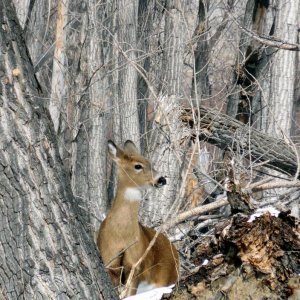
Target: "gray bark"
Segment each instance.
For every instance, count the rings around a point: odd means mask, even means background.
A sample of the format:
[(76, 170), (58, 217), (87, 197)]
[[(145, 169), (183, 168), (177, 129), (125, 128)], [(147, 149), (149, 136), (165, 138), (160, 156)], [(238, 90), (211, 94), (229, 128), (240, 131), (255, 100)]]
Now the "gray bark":
[(136, 65), (137, 51), (137, 43), (136, 38), (138, 26), (137, 22), (138, 12), (138, 0), (120, 0), (116, 2), (117, 13), (116, 17), (117, 23), (114, 45), (118, 56), (118, 65), (119, 69), (117, 89), (117, 93), (114, 98), (114, 107), (115, 111), (114, 116), (115, 120), (114, 129), (115, 138), (117, 142), (124, 142), (128, 139), (130, 139), (136, 143), (139, 149), (140, 148), (139, 137), (140, 135), (138, 113), (137, 94), (137, 73), (135, 65)]
[[(273, 55), (272, 62), (271, 73), (270, 96), (267, 100), (267, 108), (268, 114), (266, 117), (266, 125), (265, 129), (268, 133), (282, 138), (283, 136), (290, 137), (291, 124), (293, 114), (294, 94), (296, 67), (296, 52), (292, 51), (279, 50)], [(275, 30), (274, 35), (280, 38), (283, 38), (291, 43), (297, 43), (298, 27), (298, 18), (299, 2), (296, 0), (290, 0), (283, 3), (278, 3), (278, 8), (276, 17)]]
[[(193, 162), (189, 165), (190, 142), (184, 142), (189, 134), (179, 121), (181, 104), (193, 104), (196, 108), (204, 103), (236, 117), (242, 96), (247, 98), (253, 126), (267, 131), (267, 127), (275, 128), (271, 117), (275, 115), (278, 123), (284, 105), (283, 133), (288, 136), (292, 109), (294, 81), (297, 71), (293, 53), (264, 46), (241, 31), (236, 21), (245, 28), (270, 37), (275, 36), (295, 43), (296, 18), (297, 7), (288, 6), (297, 3), (290, 0), (286, 2), (271, 1), (265, 15), (255, 14), (255, 7), (259, 1), (197, 1), (145, 0), (99, 1), (95, 0), (73, 1), (27, 1), (13, 0), (18, 12), (34, 67), (32, 74), (36, 75), (44, 92), (39, 101), (50, 108), (59, 147), (59, 154), (64, 166), (59, 161), (57, 168), (64, 168), (71, 179), (71, 187), (78, 206), (81, 224), (92, 238), (96, 234), (100, 221), (110, 205), (109, 201), (116, 186), (106, 159), (106, 139), (114, 139), (118, 144), (130, 138), (138, 145), (141, 141), (142, 149), (162, 174), (168, 177), (168, 185), (149, 197), (152, 201), (145, 201), (141, 212), (142, 218), (146, 223), (155, 223), (172, 215), (185, 199), (186, 174), (196, 167)], [(268, 160), (271, 167), (282, 169), (294, 175), (297, 169), (293, 152), (284, 142), (259, 134), (251, 128), (223, 119), (214, 113), (207, 119), (209, 113), (205, 112), (195, 134), (224, 148), (235, 148), (238, 139), (246, 157), (251, 155), (254, 162)], [(241, 67), (249, 82), (238, 83), (237, 71)], [(22, 77), (9, 76), (10, 82), (22, 84)], [(11, 110), (21, 98), (19, 94), (16, 102), (6, 101)], [(248, 76), (249, 68), (254, 68), (255, 72)], [(53, 185), (59, 186), (59, 182), (53, 180)], [(253, 61), (248, 60), (250, 50), (251, 56)], [(197, 152), (201, 153), (201, 142)], [(71, 225), (76, 228), (77, 221)]]
[(13, 0), (14, 5), (16, 9), (17, 16), (21, 27), (24, 29), (26, 21), (28, 17), (28, 12), (29, 14), (31, 0)]
[(175, 213), (178, 208), (180, 199), (180, 180), (182, 168), (184, 163), (181, 159), (183, 154), (179, 146), (182, 135), (182, 131), (176, 117), (176, 108), (182, 100), (184, 89), (182, 84), (184, 76), (183, 68), (185, 48), (188, 40), (188, 33), (184, 17), (187, 4), (176, 1), (167, 1), (162, 21), (164, 25), (163, 41), (162, 48), (163, 51), (160, 88), (158, 92), (160, 99), (153, 99), (153, 108), (160, 111), (160, 116), (156, 115), (153, 121), (152, 130), (149, 135), (150, 144), (152, 147), (151, 152), (153, 151), (151, 159), (154, 163), (154, 167), (163, 175), (169, 178), (167, 186), (160, 190), (155, 191), (150, 197), (151, 201), (145, 202), (143, 208), (146, 212), (143, 216), (144, 221), (150, 223), (155, 223), (159, 220), (169, 218)]
[[(42, 100), (47, 103), (51, 93), (50, 87), (51, 87), (52, 70), (53, 58), (55, 46), (56, 16), (57, 18), (56, 9), (58, 5), (58, 0), (48, 1), (37, 1), (31, 0), (28, 11), (24, 28), (26, 43), (29, 50), (30, 56), (34, 66), (34, 71), (43, 87), (45, 98)], [(18, 5), (22, 3), (24, 2), (19, 0)]]
[[(81, 48), (81, 68), (84, 69), (77, 74), (87, 74), (86, 81), (83, 89), (77, 99), (77, 118), (78, 129), (75, 143), (73, 143), (73, 165), (72, 167), (74, 171), (72, 184), (74, 192), (78, 196), (83, 200), (83, 204), (87, 210), (86, 215), (90, 217), (89, 223), (91, 234), (95, 235), (99, 228), (100, 222), (103, 218), (108, 208), (107, 193), (107, 183), (106, 178), (108, 178), (106, 156), (108, 130), (112, 125), (110, 121), (112, 117), (111, 104), (111, 90), (115, 87), (112, 84), (112, 76), (107, 75), (112, 69), (111, 63), (113, 56), (111, 45), (112, 39), (111, 35), (107, 28), (111, 27), (112, 17), (106, 17), (106, 15), (111, 15), (113, 11), (111, 3), (109, 1), (104, 5), (99, 5), (97, 1), (90, 1), (87, 12), (87, 20)], [(84, 54), (82, 49), (86, 49)]]
[[(232, 89), (228, 97), (227, 114), (234, 117), (239, 113), (239, 105), (242, 101), (241, 96), (242, 87), (237, 83), (239, 79), (238, 76), (240, 75), (239, 72), (244, 72), (243, 68), (244, 68), (246, 63), (247, 57), (247, 51), (250, 47), (251, 50), (251, 44), (252, 40), (243, 32), (239, 32), (238, 36), (239, 44), (239, 53), (236, 58), (235, 67), (232, 71), (231, 75), (232, 79)], [(240, 15), (242, 10), (244, 14), (242, 20), (238, 20), (244, 28), (252, 29), (253, 23), (253, 13), (255, 5), (256, 0), (251, 0), (243, 3), (246, 5), (239, 10)], [(245, 105), (250, 106), (249, 103), (245, 103)], [(236, 29), (236, 24), (230, 24), (233, 25)], [(243, 73), (242, 76), (248, 76), (247, 75)], [(233, 15), (236, 16), (236, 14)]]
[(0, 202), (1, 220), (0, 247), (1, 257), (0, 280), (2, 296), (6, 299), (34, 299), (38, 298), (55, 299), (116, 299), (106, 274), (98, 256), (94, 242), (84, 229), (80, 208), (71, 191), (70, 180), (59, 155), (53, 124), (47, 111), (42, 104), (42, 95), (31, 64), (18, 21), (10, 1), (2, 0), (0, 4), (0, 17), (2, 24), (0, 31), (0, 46), (2, 55), (0, 60), (1, 80), (0, 121), (1, 142), (0, 157)]

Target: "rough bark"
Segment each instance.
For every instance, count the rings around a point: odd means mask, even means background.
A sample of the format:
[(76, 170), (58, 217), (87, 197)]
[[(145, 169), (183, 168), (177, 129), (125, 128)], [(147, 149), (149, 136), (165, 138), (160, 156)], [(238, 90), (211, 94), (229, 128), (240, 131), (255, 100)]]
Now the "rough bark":
[(53, 125), (48, 112), (41, 104), (42, 95), (31, 64), (18, 21), (10, 1), (0, 0), (0, 17), (2, 24), (0, 31), (1, 58), (0, 62), (1, 78), (0, 125), (1, 136), (0, 165), (0, 192), (1, 230), (0, 234), (1, 244), (1, 267), (0, 271), (1, 291), (4, 299), (32, 299), (36, 298), (61, 299), (79, 298), (84, 299), (116, 299), (105, 271), (100, 261), (94, 242), (84, 229), (80, 208), (72, 194), (69, 177), (60, 158)]
[[(252, 51), (250, 45), (252, 40), (248, 37), (245, 33), (238, 31), (240, 33), (239, 40), (239, 54), (236, 59), (235, 66), (231, 75), (232, 77), (232, 86), (233, 90), (231, 92), (228, 96), (227, 114), (238, 119), (241, 119), (241, 114), (246, 117), (246, 124), (249, 118), (250, 108), (251, 104), (247, 98), (242, 99), (242, 88), (249, 88), (251, 82), (242, 80), (242, 83), (240, 77), (248, 79), (248, 74), (245, 70), (247, 67), (247, 62), (248, 60), (247, 55)], [(255, 0), (251, 0), (249, 1), (245, 1), (245, 6), (240, 10), (244, 12), (243, 20), (240, 22), (243, 27), (248, 29), (252, 29), (253, 21), (253, 13), (255, 5)], [(234, 28), (237, 24), (233, 24)]]
[[(31, 0), (30, 3), (24, 27), (24, 34), (26, 42), (34, 68), (34, 70), (43, 88), (44, 93), (44, 97), (43, 101), (48, 104), (49, 98), (51, 93), (50, 86), (51, 88), (52, 70), (53, 60), (55, 45), (55, 39), (56, 25), (58, 0), (48, 1), (39, 1)], [(18, 6), (22, 1), (18, 1)]]
[(105, 16), (110, 14), (111, 6), (110, 2), (100, 7), (93, 1), (82, 3), (73, 1), (69, 7), (70, 18), (76, 21), (69, 23), (67, 48), (68, 68), (67, 76), (68, 82), (68, 92), (67, 107), (63, 112), (67, 121), (63, 134), (64, 148), (67, 152), (64, 156), (69, 160), (65, 163), (72, 176), (72, 190), (78, 198), (83, 209), (82, 213), (85, 217), (86, 223), (86, 228), (92, 236), (96, 235), (100, 223), (107, 208), (107, 189), (106, 142), (108, 129), (110, 125), (109, 119), (110, 93), (110, 77), (105, 75), (109, 70), (111, 51), (107, 46), (110, 42), (110, 37), (105, 27), (110, 25), (111, 19)]
[(185, 25), (184, 14), (187, 4), (176, 1), (166, 1), (166, 8), (163, 16), (164, 28), (162, 50), (163, 50), (161, 80), (161, 85), (158, 94), (161, 99), (155, 99), (153, 105), (155, 109), (160, 111), (160, 116), (156, 115), (156, 120), (153, 120), (152, 126), (152, 130), (149, 136), (153, 151), (152, 159), (154, 162), (154, 166), (158, 171), (169, 179), (166, 187), (153, 193), (150, 201), (145, 202), (145, 210), (148, 212), (147, 217), (149, 223), (154, 223), (162, 218), (166, 219), (178, 208), (180, 196), (180, 180), (183, 162), (180, 158), (183, 154), (179, 146), (182, 135), (182, 131), (179, 124), (176, 121), (177, 107), (181, 100), (184, 92), (182, 82), (184, 77), (183, 68), (185, 46), (188, 40), (188, 33)]
[(121, 0), (116, 2), (116, 7), (117, 11), (116, 18), (117, 23), (114, 44), (115, 50), (118, 56), (118, 68), (119, 66), (118, 76), (117, 93), (114, 98), (114, 106), (115, 112), (114, 116), (115, 120), (114, 129), (115, 138), (117, 142), (124, 142), (128, 139), (130, 139), (136, 143), (139, 149), (140, 148), (139, 137), (140, 132), (139, 127), (137, 96), (137, 73), (135, 65), (136, 65), (137, 51), (137, 43), (136, 39), (138, 24), (137, 18), (138, 16), (138, 0)]
[(112, 106), (111, 92), (115, 87), (111, 76), (106, 74), (111, 72), (112, 68), (111, 63), (113, 59), (113, 52), (111, 46), (112, 38), (110, 32), (106, 29), (112, 26), (112, 17), (107, 17), (113, 15), (113, 8), (112, 1), (108, 1), (104, 4), (98, 6), (98, 1), (90, 1), (87, 10), (88, 18), (85, 29), (86, 31), (82, 48), (86, 48), (86, 56), (82, 66), (88, 75), (86, 89), (87, 93), (82, 91), (80, 99), (78, 99), (78, 109), (79, 121), (77, 141), (75, 146), (77, 150), (74, 156), (74, 175), (73, 186), (74, 190), (84, 201), (87, 212), (87, 217), (90, 213), (90, 229), (92, 234), (98, 231), (100, 223), (99, 219), (103, 219), (103, 215), (107, 210), (108, 206), (107, 187), (108, 186), (106, 178), (108, 178), (106, 158), (108, 132), (112, 125), (110, 120), (112, 117), (111, 105)]

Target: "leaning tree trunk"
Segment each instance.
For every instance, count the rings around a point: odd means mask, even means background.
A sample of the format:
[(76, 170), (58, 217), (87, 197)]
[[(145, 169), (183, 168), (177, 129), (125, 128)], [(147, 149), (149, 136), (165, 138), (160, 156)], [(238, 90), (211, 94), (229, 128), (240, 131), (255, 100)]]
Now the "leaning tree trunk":
[(0, 31), (0, 39), (1, 57), (0, 61), (1, 79), (0, 124), (1, 139), (0, 162), (0, 209), (2, 228), (0, 235), (1, 268), (0, 282), (2, 296), (6, 299), (32, 299), (36, 298), (59, 299), (79, 298), (84, 299), (116, 299), (93, 242), (82, 226), (80, 209), (71, 192), (70, 181), (59, 155), (53, 124), (46, 109), (41, 104), (42, 95), (31, 65), (14, 9), (9, 0), (0, 0), (0, 17), (2, 24)]

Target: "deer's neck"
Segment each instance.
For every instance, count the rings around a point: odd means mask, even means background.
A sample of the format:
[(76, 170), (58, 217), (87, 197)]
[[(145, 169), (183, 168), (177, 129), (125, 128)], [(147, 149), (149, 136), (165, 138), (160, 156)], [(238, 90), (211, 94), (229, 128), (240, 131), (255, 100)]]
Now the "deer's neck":
[(119, 183), (118, 186), (116, 195), (111, 211), (119, 220), (119, 222), (122, 222), (126, 228), (131, 227), (135, 228), (139, 227), (138, 215), (140, 204), (141, 199), (142, 201), (142, 193), (139, 189), (131, 187), (123, 186), (125, 185)]

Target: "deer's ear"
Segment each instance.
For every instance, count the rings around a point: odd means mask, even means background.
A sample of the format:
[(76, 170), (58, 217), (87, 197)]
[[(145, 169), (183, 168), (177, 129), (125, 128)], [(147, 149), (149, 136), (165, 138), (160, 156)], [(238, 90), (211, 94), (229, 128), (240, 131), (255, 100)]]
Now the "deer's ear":
[(127, 154), (131, 155), (135, 154), (139, 154), (139, 152), (136, 146), (131, 140), (127, 140), (124, 144), (124, 150)]
[(108, 143), (108, 150), (110, 155), (113, 160), (118, 160), (121, 156), (123, 153), (123, 151), (119, 148), (117, 147), (113, 141), (109, 140)]

